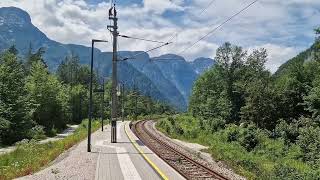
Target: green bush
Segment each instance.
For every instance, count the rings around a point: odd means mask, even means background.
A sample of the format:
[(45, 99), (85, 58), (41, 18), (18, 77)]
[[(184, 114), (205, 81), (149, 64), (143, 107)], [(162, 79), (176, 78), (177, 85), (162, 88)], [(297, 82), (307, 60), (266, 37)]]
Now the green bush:
[(259, 136), (255, 126), (251, 124), (246, 127), (236, 126), (238, 125), (231, 124), (224, 130), (223, 131), (225, 135), (226, 139), (227, 142), (231, 142), (236, 141), (248, 151), (252, 151), (259, 143), (259, 139), (258, 138)]
[(232, 124), (233, 125), (230, 125), (226, 128), (224, 132), (226, 135), (227, 142), (237, 141), (240, 135), (239, 129), (236, 125)]
[(240, 131), (240, 136), (239, 140), (238, 140), (241, 145), (248, 151), (252, 151), (259, 143), (257, 128), (253, 125), (252, 124), (245, 128), (241, 128)]
[(44, 132), (44, 127), (40, 125), (37, 125), (35, 126), (30, 130), (28, 134), (29, 138), (37, 140), (40, 140), (46, 138), (45, 131)]
[(49, 130), (46, 132), (46, 134), (48, 137), (52, 137), (56, 136), (57, 132), (57, 129), (53, 128)]
[(279, 120), (281, 121), (276, 125), (275, 132), (275, 137), (281, 137), (285, 140), (286, 140), (287, 145), (289, 143), (294, 143), (297, 139), (298, 135), (299, 137), (299, 132), (298, 123), (291, 123), (289, 124), (283, 120)]
[(283, 164), (280, 164), (275, 167), (274, 176), (273, 178), (280, 180), (302, 180), (303, 178), (303, 176), (294, 168), (287, 166)]
[(320, 162), (320, 127), (316, 127), (310, 126), (312, 127), (308, 127), (300, 128), (300, 134), (298, 138), (297, 144), (299, 145), (302, 150), (303, 154), (303, 157), (304, 161), (305, 161), (312, 164), (319, 164)]
[(225, 128), (226, 122), (224, 119), (220, 118), (213, 118), (208, 120), (210, 125), (210, 129), (212, 133), (213, 132), (220, 130), (219, 129)]

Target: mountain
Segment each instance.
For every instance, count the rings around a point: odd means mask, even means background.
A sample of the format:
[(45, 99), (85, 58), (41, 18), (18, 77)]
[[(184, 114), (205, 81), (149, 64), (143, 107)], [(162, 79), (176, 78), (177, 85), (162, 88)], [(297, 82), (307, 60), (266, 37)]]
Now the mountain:
[(173, 82), (182, 94), (187, 103), (188, 101), (194, 81), (196, 80), (198, 76), (191, 66), (183, 57), (172, 54), (168, 54), (157, 57), (150, 59), (158, 66), (162, 73), (165, 77)]
[(202, 58), (198, 58), (191, 62), (190, 63), (194, 70), (197, 74), (201, 74), (205, 72), (205, 71), (209, 69), (213, 66), (215, 65), (215, 61), (213, 59), (209, 58), (208, 58), (200, 57)]
[(152, 82), (156, 82), (155, 84), (160, 91), (161, 91), (164, 96), (172, 100), (172, 101), (179, 102), (179, 106), (187, 108), (187, 99), (182, 95), (180, 90), (176, 87), (175, 82), (165, 76), (162, 71), (157, 65), (154, 60), (153, 62), (147, 53), (139, 52), (120, 52), (120, 55), (126, 57), (130, 57), (134, 55), (134, 54), (141, 53), (141, 55), (137, 56), (135, 61), (128, 61), (131, 65), (141, 72), (145, 74)]
[[(203, 62), (199, 59), (193, 63), (186, 62), (182, 57), (171, 54), (159, 56), (165, 60), (158, 60), (155, 58), (150, 58), (148, 54), (144, 52), (134, 52), (124, 51), (118, 53), (122, 57), (129, 57), (138, 53), (141, 54), (133, 60), (124, 61), (118, 63), (118, 67), (119, 81), (125, 84), (129, 88), (137, 87), (142, 94), (150, 96), (157, 100), (168, 103), (173, 106), (178, 110), (183, 111), (187, 109), (187, 105), (192, 86), (197, 77), (207, 68), (206, 65), (211, 66), (208, 59), (202, 58)], [(50, 70), (54, 72), (63, 59), (67, 56), (73, 54), (78, 56), (81, 64), (89, 64), (91, 48), (85, 46), (73, 44), (63, 44), (50, 39), (47, 36), (31, 23), (31, 19), (28, 13), (18, 8), (12, 7), (2, 7), (0, 10), (0, 52), (14, 44), (19, 51), (19, 56), (24, 57), (28, 52), (31, 47), (34, 51), (41, 47), (45, 48), (44, 58)], [(95, 49), (95, 61), (94, 67), (105, 77), (110, 77), (111, 73), (112, 57), (112, 52), (105, 52)]]

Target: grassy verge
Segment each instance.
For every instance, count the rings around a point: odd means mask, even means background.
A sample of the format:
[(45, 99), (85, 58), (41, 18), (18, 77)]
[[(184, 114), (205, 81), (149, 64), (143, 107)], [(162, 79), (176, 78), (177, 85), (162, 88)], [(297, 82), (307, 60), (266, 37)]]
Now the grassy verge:
[(238, 173), (250, 179), (261, 179), (272, 180), (277, 179), (281, 180), (286, 179), (306, 179), (311, 180), (320, 178), (320, 171), (317, 167), (313, 167), (302, 161), (301, 158), (302, 153), (298, 146), (293, 144), (288, 147), (282, 139), (270, 139), (266, 133), (258, 129), (253, 130), (247, 127), (242, 127), (234, 125), (227, 126), (226, 128), (213, 131), (209, 131), (199, 126), (199, 120), (188, 116), (177, 116), (173, 118), (165, 118), (158, 121), (156, 127), (162, 132), (170, 137), (190, 142), (201, 144), (209, 147), (208, 152), (212, 155), (214, 159), (222, 161)]
[[(6, 154), (0, 156), (0, 180), (5, 180), (23, 176), (33, 173), (39, 170), (44, 166), (48, 165), (52, 161), (58, 157), (59, 155), (79, 142), (87, 137), (87, 120), (84, 120), (80, 125), (78, 129), (71, 135), (61, 140), (56, 141), (43, 144), (38, 144), (32, 140), (28, 142), (19, 144), (16, 150), (10, 153)], [(100, 121), (93, 121), (92, 126), (92, 132), (98, 130), (100, 126)]]

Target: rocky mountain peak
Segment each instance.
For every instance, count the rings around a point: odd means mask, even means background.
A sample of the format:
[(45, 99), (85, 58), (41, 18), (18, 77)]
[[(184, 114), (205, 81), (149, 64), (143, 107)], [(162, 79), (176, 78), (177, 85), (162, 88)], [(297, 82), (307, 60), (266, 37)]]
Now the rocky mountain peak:
[(31, 20), (30, 15), (26, 12), (18, 8), (14, 7), (4, 7), (0, 8), (0, 25), (5, 25), (15, 27), (22, 27), (26, 25), (27, 24), (31, 24)]

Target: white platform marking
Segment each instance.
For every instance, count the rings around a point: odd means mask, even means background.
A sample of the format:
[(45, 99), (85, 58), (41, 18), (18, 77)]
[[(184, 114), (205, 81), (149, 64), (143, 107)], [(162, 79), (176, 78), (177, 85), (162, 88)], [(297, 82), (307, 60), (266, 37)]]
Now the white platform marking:
[(121, 130), (123, 123), (122, 122), (118, 122), (117, 127), (117, 140), (118, 140), (122, 139), (122, 135), (120, 130)]
[[(142, 180), (133, 163), (132, 162), (128, 153), (124, 147), (119, 147), (108, 145), (103, 144), (104, 141), (98, 141), (95, 146), (114, 148), (112, 149), (116, 149), (118, 161), (122, 172), (122, 174), (125, 180)], [(97, 168), (98, 169), (100, 164), (100, 157), (101, 153), (99, 153), (97, 165)], [(98, 170), (97, 171), (96, 169), (96, 178), (97, 180)]]
[(123, 174), (124, 179), (127, 180), (141, 180), (141, 178), (135, 167), (132, 162), (128, 154), (127, 153), (126, 149), (122, 147), (118, 147), (116, 148), (118, 159), (120, 163), (121, 170)]

